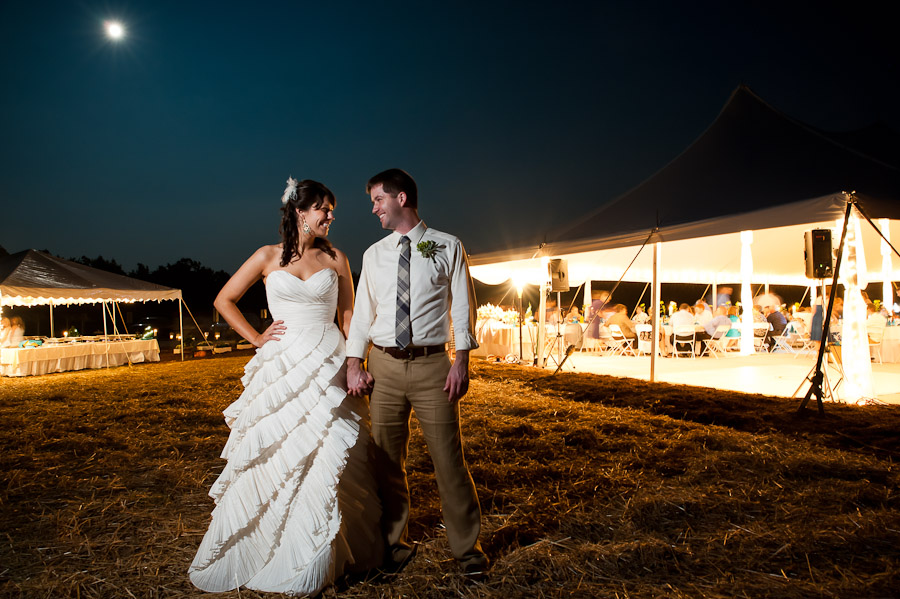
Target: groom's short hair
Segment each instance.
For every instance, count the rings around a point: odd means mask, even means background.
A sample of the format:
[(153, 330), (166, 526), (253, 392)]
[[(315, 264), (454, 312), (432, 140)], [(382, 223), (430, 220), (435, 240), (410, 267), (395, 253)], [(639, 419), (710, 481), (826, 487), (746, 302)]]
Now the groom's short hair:
[(370, 193), (373, 188), (378, 185), (382, 185), (384, 191), (395, 197), (401, 192), (405, 193), (407, 197), (407, 207), (417, 209), (417, 186), (414, 180), (408, 173), (401, 169), (394, 168), (386, 170), (371, 177), (367, 183), (366, 192)]

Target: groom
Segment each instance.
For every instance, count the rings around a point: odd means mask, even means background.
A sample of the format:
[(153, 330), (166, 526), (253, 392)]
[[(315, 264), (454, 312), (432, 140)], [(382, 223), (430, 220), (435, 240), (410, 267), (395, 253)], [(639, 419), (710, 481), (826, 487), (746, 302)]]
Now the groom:
[[(374, 212), (383, 228), (393, 232), (365, 251), (347, 348), (349, 393), (357, 396), (371, 392), (370, 403), (373, 437), (376, 447), (376, 474), (383, 506), (382, 524), (387, 548), (386, 568), (397, 572), (414, 556), (415, 548), (406, 540), (410, 501), (406, 472), (410, 413), (414, 409), (433, 462), (450, 549), (466, 574), (477, 578), (486, 574), (489, 562), (479, 543), (480, 510), (475, 488), (463, 455), (458, 402), (467, 392), (469, 350), (479, 347), (474, 337), (474, 295), (464, 248), (457, 237), (428, 228), (417, 214), (417, 185), (407, 172), (394, 168), (372, 176), (367, 185)], [(451, 365), (445, 346), (451, 339), (451, 319), (457, 356)], [(366, 371), (361, 366), (371, 342)]]

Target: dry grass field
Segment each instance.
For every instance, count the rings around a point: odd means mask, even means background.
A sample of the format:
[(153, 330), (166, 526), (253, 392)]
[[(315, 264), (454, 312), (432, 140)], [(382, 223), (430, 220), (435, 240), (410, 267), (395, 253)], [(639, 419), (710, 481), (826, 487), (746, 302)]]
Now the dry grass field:
[[(325, 590), (324, 597), (503, 597), (717, 598), (722, 597), (897, 597), (900, 593), (900, 486), (896, 461), (900, 453), (900, 408), (826, 405), (826, 416), (796, 415), (797, 401), (591, 375), (556, 375), (534, 369), (477, 363), (463, 410), (467, 454), (483, 507), (483, 542), (495, 564), (486, 582), (463, 580), (445, 546), (435, 485), (419, 435), (412, 438), (410, 474), (413, 507), (410, 535), (422, 543), (416, 560), (396, 579)], [(207, 524), (212, 503), (205, 493), (224, 463), (218, 457), (227, 434), (220, 411), (239, 394), (244, 355), (0, 381), (0, 519), (3, 523), (0, 553), (0, 597), (211, 597), (192, 588), (185, 573)], [(276, 596), (241, 590), (218, 596), (248, 598)]]

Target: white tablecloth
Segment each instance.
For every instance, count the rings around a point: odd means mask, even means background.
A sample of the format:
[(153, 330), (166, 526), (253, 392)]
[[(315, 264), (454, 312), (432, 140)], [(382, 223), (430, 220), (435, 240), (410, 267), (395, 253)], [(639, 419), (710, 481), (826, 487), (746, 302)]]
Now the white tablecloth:
[(25, 376), (84, 369), (123, 365), (129, 362), (136, 363), (151, 361), (159, 361), (159, 347), (156, 340), (132, 340), (124, 341), (55, 344), (31, 348), (5, 348), (0, 351), (0, 375), (9, 376)]
[[(484, 357), (491, 356), (503, 358), (511, 354), (519, 358), (520, 346), (518, 325), (508, 325), (492, 319), (485, 321), (479, 320), (476, 325), (476, 338), (480, 347), (473, 351), (471, 355)], [(537, 323), (522, 325), (522, 358), (528, 362), (533, 361), (534, 351), (533, 347), (537, 336)], [(559, 334), (563, 336), (563, 351), (568, 344), (574, 345), (585, 325), (581, 324), (559, 325)], [(544, 357), (551, 350), (548, 345), (556, 339), (557, 326), (548, 324), (546, 330)]]
[(516, 346), (516, 353), (518, 353), (518, 326), (509, 325), (493, 319), (479, 320), (476, 325), (476, 339), (480, 346), (472, 352), (473, 355), (485, 357), (490, 355), (504, 358), (509, 354), (513, 352), (512, 348), (515, 340)]
[(900, 326), (889, 326), (884, 329), (883, 345), (881, 349), (883, 362), (900, 363)]

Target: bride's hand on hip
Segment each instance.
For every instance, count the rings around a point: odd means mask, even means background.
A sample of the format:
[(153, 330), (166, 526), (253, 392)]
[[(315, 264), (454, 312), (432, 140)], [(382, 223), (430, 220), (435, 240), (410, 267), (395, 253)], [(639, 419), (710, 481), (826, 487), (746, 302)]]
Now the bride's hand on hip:
[(252, 341), (253, 345), (258, 348), (263, 346), (267, 342), (273, 340), (278, 341), (280, 336), (284, 334), (286, 327), (281, 319), (272, 323), (265, 331), (257, 336), (255, 340)]

